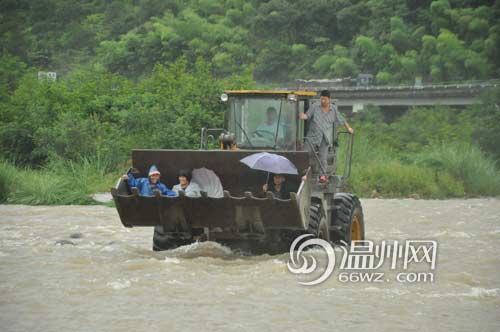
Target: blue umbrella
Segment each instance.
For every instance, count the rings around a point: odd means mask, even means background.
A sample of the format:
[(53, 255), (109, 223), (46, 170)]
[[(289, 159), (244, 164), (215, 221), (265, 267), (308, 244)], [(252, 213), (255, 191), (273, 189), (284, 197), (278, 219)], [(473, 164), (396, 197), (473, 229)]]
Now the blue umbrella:
[(248, 166), (253, 169), (265, 171), (270, 172), (276, 174), (292, 174), (297, 175), (298, 173), (297, 169), (293, 163), (285, 157), (275, 154), (263, 152), (253, 154), (242, 159), (240, 161)]

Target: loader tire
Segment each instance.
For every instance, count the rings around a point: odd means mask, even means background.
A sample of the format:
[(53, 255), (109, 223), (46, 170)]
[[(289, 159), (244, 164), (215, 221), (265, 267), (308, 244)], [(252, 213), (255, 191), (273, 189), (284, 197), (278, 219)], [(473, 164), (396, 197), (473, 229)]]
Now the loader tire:
[(178, 239), (172, 238), (168, 236), (164, 233), (163, 226), (158, 225), (154, 227), (153, 244), (153, 251), (162, 251), (167, 250), (174, 249), (181, 246), (189, 244), (194, 241), (190, 239)]
[(348, 244), (355, 240), (361, 241), (365, 239), (365, 230), (363, 213), (360, 201), (355, 195), (348, 193), (337, 193), (334, 197), (334, 210), (332, 211), (331, 230), (330, 234), (331, 236), (331, 240), (335, 243), (340, 243), (342, 241)]
[(315, 237), (323, 239), (329, 241), (330, 239), (330, 235), (327, 222), (320, 204), (312, 203), (310, 207), (310, 216), (308, 229), (308, 233), (314, 235)]

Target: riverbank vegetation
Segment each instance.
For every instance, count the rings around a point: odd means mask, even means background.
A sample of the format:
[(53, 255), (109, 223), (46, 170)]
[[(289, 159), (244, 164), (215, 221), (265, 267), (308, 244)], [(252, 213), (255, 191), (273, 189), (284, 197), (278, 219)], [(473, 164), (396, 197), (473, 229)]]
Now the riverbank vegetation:
[(382, 112), (375, 108), (369, 108), (360, 114), (356, 114), (351, 120), (351, 124), (356, 130), (356, 136), (352, 177), (353, 189), (363, 196), (377, 196), (394, 197), (398, 196), (429, 197), (437, 198), (491, 195), (500, 195), (500, 177), (498, 160), (500, 160), (500, 142), (498, 134), (500, 127), (500, 90), (495, 90), (484, 96), (483, 103), (460, 110), (439, 106), (431, 108), (416, 108), (394, 118), (394, 114), (390, 111)]
[[(166, 67), (158, 65), (146, 80), (137, 83), (115, 74), (111, 74), (95, 69), (91, 72), (80, 71), (69, 77), (55, 82), (35, 80), (20, 86), (10, 100), (12, 107), (4, 110), (0, 150), (3, 160), (0, 164), (0, 202), (29, 204), (90, 204), (92, 193), (108, 190), (129, 166), (130, 150), (134, 148), (198, 148), (200, 127), (221, 127), (223, 108), (217, 98), (224, 88), (252, 87), (251, 75), (239, 75), (219, 81), (211, 75), (210, 66), (201, 59), (190, 69), (184, 59)], [(500, 156), (497, 137), (500, 124), (500, 91), (491, 91), (484, 99), (483, 103), (460, 110), (443, 107), (417, 108), (404, 112), (384, 111), (371, 107), (361, 112), (348, 115), (349, 122), (356, 129), (353, 168), (350, 183), (354, 192), (363, 197), (410, 197), (435, 198), (500, 195), (500, 177), (497, 161)]]
[[(224, 89), (254, 88), (260, 83), (274, 83), (298, 78), (353, 77), (360, 73), (372, 73), (378, 84), (408, 84), (420, 77), (423, 82), (462, 81), (496, 78), (500, 75), (500, 30), (498, 1), (450, 1), (396, 2), (387, 0), (312, 2), (285, 0), (257, 1), (94, 1), (90, 2), (49, 0), (31, 2), (7, 0), (1, 2), (0, 49), (0, 202), (31, 204), (91, 204), (91, 193), (107, 190), (128, 166), (132, 148), (198, 148), (201, 127), (221, 127), (224, 107), (217, 98)], [(500, 90), (492, 90), (480, 104), (459, 110), (442, 107), (420, 108), (404, 111), (383, 111), (373, 108), (347, 116), (357, 132), (351, 186), (361, 196), (441, 198), (500, 194), (499, 161), (500, 157)], [(38, 78), (37, 71), (57, 71), (57, 80)]]
[(105, 161), (97, 159), (83, 159), (78, 162), (69, 161), (60, 159), (55, 159), (41, 169), (32, 169), (24, 167), (17, 167), (7, 162), (0, 162), (0, 202), (5, 203), (36, 205), (57, 205), (80, 204), (95, 204), (92, 195), (98, 192), (108, 191), (115, 182), (119, 175), (115, 166)]

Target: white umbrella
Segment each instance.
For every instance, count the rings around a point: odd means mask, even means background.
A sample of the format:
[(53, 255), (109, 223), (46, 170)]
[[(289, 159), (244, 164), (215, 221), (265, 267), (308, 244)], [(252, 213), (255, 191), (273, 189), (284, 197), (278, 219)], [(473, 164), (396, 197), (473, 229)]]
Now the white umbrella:
[(196, 182), (200, 186), (201, 190), (207, 192), (208, 197), (219, 198), (223, 197), (223, 188), (221, 182), (219, 178), (212, 170), (203, 167), (198, 169), (194, 169), (192, 173), (192, 181)]
[(293, 163), (285, 157), (280, 155), (264, 152), (260, 152), (247, 156), (239, 161), (243, 163), (253, 169), (265, 171), (270, 172), (276, 174), (292, 174), (297, 175), (298, 173), (297, 169)]
[(260, 170), (268, 172), (266, 183), (269, 181), (269, 177), (270, 173), (279, 174), (298, 174), (297, 169), (293, 163), (285, 157), (280, 155), (264, 152), (260, 152), (247, 156), (239, 161), (243, 163), (253, 169)]

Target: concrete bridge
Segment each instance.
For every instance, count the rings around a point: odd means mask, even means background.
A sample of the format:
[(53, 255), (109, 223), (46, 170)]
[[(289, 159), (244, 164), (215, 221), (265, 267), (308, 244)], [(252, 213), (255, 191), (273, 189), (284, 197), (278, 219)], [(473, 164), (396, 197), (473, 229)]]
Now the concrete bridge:
[[(458, 107), (479, 103), (481, 94), (489, 90), (500, 86), (500, 80), (460, 84), (415, 85), (411, 86), (343, 86), (328, 85), (328, 81), (313, 81), (297, 80), (293, 89), (303, 89), (320, 91), (326, 89), (331, 91), (332, 99), (336, 99), (336, 103), (340, 109), (356, 112), (363, 109), (367, 105), (379, 106), (383, 109), (403, 109), (415, 106), (425, 106), (444, 105)], [(292, 88), (291, 84), (288, 88)]]

